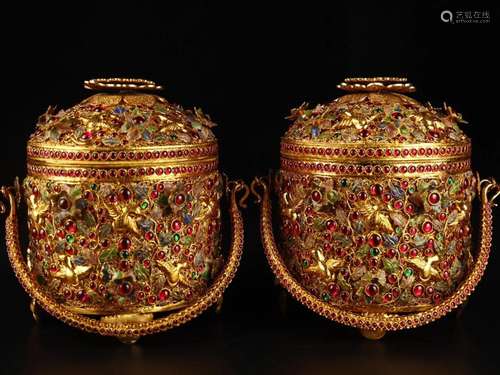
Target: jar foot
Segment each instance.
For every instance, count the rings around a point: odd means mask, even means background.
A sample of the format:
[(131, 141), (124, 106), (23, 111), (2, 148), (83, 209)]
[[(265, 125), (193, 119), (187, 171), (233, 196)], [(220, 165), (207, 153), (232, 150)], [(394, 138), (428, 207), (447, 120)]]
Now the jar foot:
[(139, 336), (134, 336), (130, 337), (117, 337), (120, 342), (126, 344), (131, 345), (136, 343), (139, 338)]
[(381, 329), (372, 330), (364, 329), (360, 329), (359, 331), (364, 338), (371, 340), (378, 340), (384, 337), (386, 333), (386, 331)]
[(218, 300), (216, 304), (215, 309), (216, 314), (220, 314), (222, 310), (223, 302), (223, 296), (221, 296), (219, 300)]
[(38, 308), (34, 299), (31, 299), (29, 307), (33, 318), (36, 323), (39, 323), (40, 319), (39, 317)]

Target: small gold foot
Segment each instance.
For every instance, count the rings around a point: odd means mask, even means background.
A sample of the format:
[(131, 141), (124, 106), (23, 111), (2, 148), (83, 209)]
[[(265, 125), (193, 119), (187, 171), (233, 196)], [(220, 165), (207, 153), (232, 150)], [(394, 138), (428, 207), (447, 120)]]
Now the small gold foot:
[(139, 336), (134, 336), (130, 337), (118, 337), (118, 340), (123, 343), (126, 344), (135, 344), (139, 338)]
[(32, 299), (29, 306), (32, 314), (33, 318), (37, 324), (39, 322), (38, 307), (37, 309), (36, 301), (33, 299)]
[(378, 340), (384, 337), (386, 333), (386, 331), (381, 329), (374, 330), (360, 329), (360, 331), (361, 335), (367, 339), (372, 340)]
[(221, 296), (219, 300), (218, 300), (216, 304), (215, 309), (216, 314), (220, 314), (222, 310), (223, 302), (223, 296)]

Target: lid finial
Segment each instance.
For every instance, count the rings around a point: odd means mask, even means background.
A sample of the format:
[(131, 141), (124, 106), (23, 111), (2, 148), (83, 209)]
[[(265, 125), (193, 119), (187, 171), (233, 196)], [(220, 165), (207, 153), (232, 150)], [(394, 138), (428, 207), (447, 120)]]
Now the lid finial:
[(143, 79), (133, 78), (98, 78), (84, 81), (84, 88), (91, 90), (123, 90), (146, 91), (158, 91), (163, 89), (162, 85), (158, 85), (153, 81)]
[(336, 86), (342, 90), (352, 92), (369, 92), (388, 91), (402, 93), (410, 93), (416, 91), (415, 87), (410, 83), (408, 83), (406, 78), (396, 77), (369, 77), (363, 78), (347, 78), (340, 84)]

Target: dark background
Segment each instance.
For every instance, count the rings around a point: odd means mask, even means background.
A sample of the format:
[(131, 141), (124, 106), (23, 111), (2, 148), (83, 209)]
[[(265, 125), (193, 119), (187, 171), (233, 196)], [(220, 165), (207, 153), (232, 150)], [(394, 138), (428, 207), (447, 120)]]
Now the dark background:
[[(408, 77), (417, 88), (414, 98), (440, 106), (445, 99), (470, 122), (463, 128), (473, 139), (473, 167), (484, 176), (499, 175), (500, 149), (498, 115), (498, 13), (493, 3), (421, 2), (401, 2), (396, 4), (348, 2), (283, 4), (234, 2), (228, 4), (188, 3), (141, 3), (107, 5), (76, 1), (58, 5), (18, 3), (14, 9), (3, 9), (1, 26), (3, 75), (2, 135), (0, 184), (4, 185), (25, 174), (25, 143), (37, 119), (50, 103), (69, 108), (90, 94), (83, 89), (82, 80), (109, 76), (144, 77), (165, 85), (164, 97), (187, 107), (200, 106), (220, 125), (215, 129), (220, 145), (221, 169), (231, 177), (248, 180), (278, 166), (279, 138), (286, 129), (289, 110), (305, 101), (312, 103), (329, 101), (341, 94), (335, 87), (345, 76), (395, 75)], [(361, 338), (355, 330), (324, 320), (289, 298), (285, 314), (282, 307), (285, 294), (275, 286), (260, 245), (256, 207), (252, 204), (246, 212), (246, 248), (240, 271), (225, 295), (224, 310), (219, 317), (211, 310), (184, 327), (142, 339), (134, 347), (72, 329), (47, 316), (35, 326), (28, 310), (28, 299), (9, 268), (3, 242), (0, 248), (3, 335), (0, 356), (2, 373), (90, 374), (163, 373), (327, 373), (412, 374), (497, 372), (500, 327), (497, 309), (500, 257), (494, 247), (488, 271), (459, 319), (455, 313), (423, 328), (388, 334), (382, 341), (374, 342)], [(454, 11), (490, 11), (490, 23), (481, 25), (453, 25), (440, 22), (440, 12), (446, 9)], [(497, 229), (493, 248), (500, 239)], [(495, 225), (500, 226), (498, 211)]]

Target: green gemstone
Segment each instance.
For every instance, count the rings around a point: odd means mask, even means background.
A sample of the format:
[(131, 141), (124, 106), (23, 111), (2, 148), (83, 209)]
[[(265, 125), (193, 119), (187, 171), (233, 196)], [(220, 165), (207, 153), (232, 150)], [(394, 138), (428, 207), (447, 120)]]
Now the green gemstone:
[(348, 184), (347, 179), (342, 179), (340, 182), (340, 183), (342, 187), (346, 187)]
[(401, 227), (399, 226), (398, 225), (395, 229), (396, 233), (400, 235), (403, 231)]
[(448, 179), (448, 184), (450, 184), (450, 185), (454, 183), (455, 182), (453, 178), (450, 176)]
[(180, 235), (177, 233), (176, 232), (173, 236), (173, 240), (176, 242), (178, 242), (180, 239)]
[(406, 268), (404, 271), (404, 276), (409, 277), (413, 275), (413, 270), (410, 268)]
[(374, 257), (379, 255), (380, 254), (380, 250), (377, 248), (371, 248), (370, 251), (371, 256), (375, 256)]
[(143, 201), (140, 205), (141, 209), (147, 209), (149, 205), (148, 201)]
[(73, 243), (75, 239), (73, 235), (68, 234), (67, 236), (66, 234), (66, 241), (69, 243)]
[(309, 262), (307, 260), (303, 260), (302, 264), (304, 268), (307, 268), (309, 266)]
[(409, 193), (412, 194), (416, 191), (415, 190), (413, 187), (410, 187), (408, 190)]
[(92, 183), (90, 186), (93, 191), (98, 190), (98, 185), (96, 183)]
[(326, 293), (323, 293), (322, 297), (323, 301), (328, 302), (330, 300), (330, 296)]

